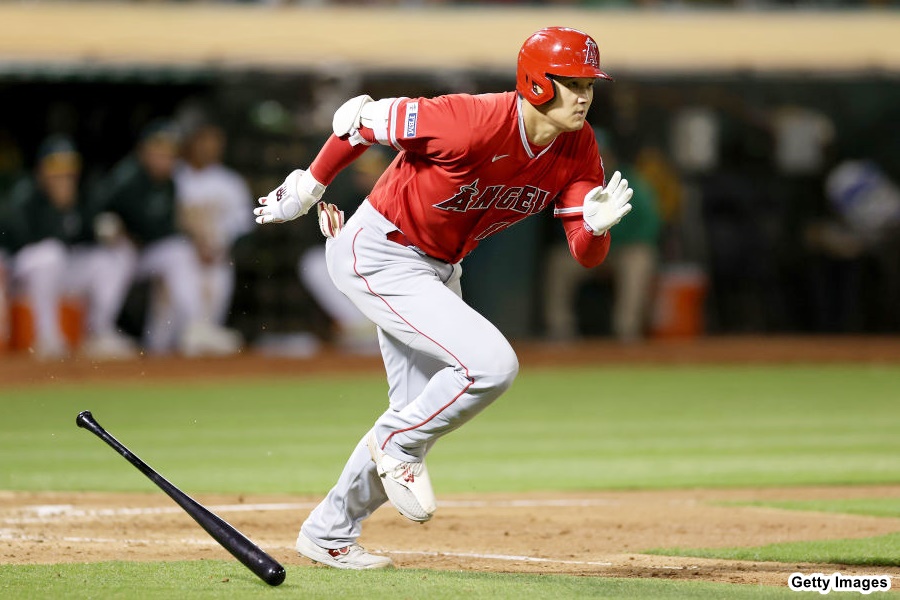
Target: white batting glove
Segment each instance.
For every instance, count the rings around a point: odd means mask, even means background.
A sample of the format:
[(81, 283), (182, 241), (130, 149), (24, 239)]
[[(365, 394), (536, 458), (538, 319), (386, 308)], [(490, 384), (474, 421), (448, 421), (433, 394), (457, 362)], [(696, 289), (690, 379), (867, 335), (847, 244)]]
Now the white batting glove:
[(602, 236), (632, 210), (632, 206), (629, 202), (634, 192), (628, 185), (628, 181), (622, 178), (620, 172), (616, 171), (606, 186), (600, 186), (593, 189), (586, 194), (583, 206), (583, 219), (595, 236)]
[(256, 217), (256, 222), (260, 224), (285, 222), (306, 214), (312, 206), (320, 200), (325, 190), (326, 186), (320, 183), (307, 171), (297, 169), (290, 173), (282, 184), (265, 197), (259, 198), (260, 207), (253, 210)]

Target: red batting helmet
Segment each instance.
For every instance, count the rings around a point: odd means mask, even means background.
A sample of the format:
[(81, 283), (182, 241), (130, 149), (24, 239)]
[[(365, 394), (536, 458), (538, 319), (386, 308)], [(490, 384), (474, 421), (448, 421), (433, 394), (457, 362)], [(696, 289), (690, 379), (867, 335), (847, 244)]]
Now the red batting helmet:
[[(599, 68), (599, 50), (597, 44), (589, 35), (574, 29), (562, 27), (549, 27), (536, 32), (525, 41), (518, 54), (516, 90), (533, 105), (540, 105), (552, 100), (555, 94), (555, 89), (548, 76), (553, 75), (567, 77), (587, 77), (613, 79)], [(540, 91), (535, 90), (535, 86), (539, 87)]]

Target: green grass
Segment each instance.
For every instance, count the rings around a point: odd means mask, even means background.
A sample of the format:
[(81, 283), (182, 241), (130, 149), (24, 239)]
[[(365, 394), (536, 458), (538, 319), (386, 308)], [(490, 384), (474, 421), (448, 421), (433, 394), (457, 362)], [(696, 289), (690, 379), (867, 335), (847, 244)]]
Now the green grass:
[[(825, 368), (797, 366), (771, 367), (605, 367), (562, 370), (524, 370), (511, 390), (480, 416), (439, 443), (429, 460), (437, 493), (503, 491), (895, 483), (900, 480), (900, 404), (896, 401), (900, 378), (898, 366), (829, 366)], [(154, 486), (92, 435), (74, 426), (78, 411), (89, 408), (102, 425), (171, 480), (192, 492), (323, 493), (332, 485), (352, 447), (386, 406), (386, 384), (380, 376), (311, 377), (294, 379), (86, 386), (56, 385), (0, 390), (0, 490), (152, 490)]]
[(900, 518), (900, 498), (859, 498), (851, 499), (811, 500), (781, 501), (737, 502), (727, 502), (718, 504), (733, 506), (748, 506), (767, 507), (791, 510), (863, 515), (868, 516)]
[(483, 599), (487, 600), (532, 598), (569, 600), (573, 598), (599, 598), (622, 599), (728, 598), (738, 600), (791, 598), (793, 593), (786, 588), (659, 580), (599, 578), (543, 575), (522, 575), (420, 570), (394, 570), (379, 572), (348, 572), (322, 568), (288, 567), (286, 583), (272, 589), (236, 563), (219, 561), (192, 561), (187, 562), (147, 563), (115, 562), (87, 564), (0, 566), (0, 597), (22, 600), (52, 598), (81, 599), (95, 598), (133, 600), (138, 589), (141, 600), (169, 600), (173, 598), (302, 598), (306, 599), (363, 598), (367, 600), (419, 598), (434, 600)]
[[(831, 365), (827, 367), (605, 367), (562, 370), (524, 370), (510, 392), (472, 422), (440, 442), (428, 461), (438, 493), (550, 490), (895, 483), (900, 481), (900, 406), (896, 401), (900, 367)], [(156, 491), (156, 487), (94, 437), (74, 425), (78, 411), (90, 408), (101, 424), (165, 476), (189, 492), (276, 493), (325, 493), (335, 479), (352, 447), (386, 406), (386, 384), (379, 375), (154, 384), (54, 385), (0, 390), (0, 490)], [(265, 586), (235, 561), (0, 566), (0, 598), (132, 598), (139, 589), (141, 598), (300, 597), (418, 598), (794, 598), (789, 589), (672, 581), (407, 570), (378, 573), (354, 573), (289, 566), (287, 583), (275, 590)], [(883, 561), (899, 555), (897, 535), (868, 540), (744, 549), (703, 551), (728, 558), (802, 561), (867, 556)]]
[(783, 543), (752, 547), (695, 549), (675, 548), (652, 549), (645, 553), (669, 556), (683, 556), (758, 561), (828, 563), (852, 565), (885, 566), (900, 566), (900, 532), (881, 536), (855, 539), (825, 540)]

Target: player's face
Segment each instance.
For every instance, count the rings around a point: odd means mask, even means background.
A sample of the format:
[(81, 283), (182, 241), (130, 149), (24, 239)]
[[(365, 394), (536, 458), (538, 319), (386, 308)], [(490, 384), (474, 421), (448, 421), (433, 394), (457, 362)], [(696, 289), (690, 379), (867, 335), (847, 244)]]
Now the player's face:
[(80, 174), (80, 159), (75, 156), (55, 154), (45, 159), (40, 162), (37, 169), (37, 181), (53, 205), (60, 209), (66, 210), (75, 204), (77, 198), (78, 182)]
[(140, 148), (139, 154), (141, 162), (152, 179), (159, 181), (164, 181), (170, 178), (177, 158), (177, 146), (171, 142), (160, 140), (151, 140), (143, 143)]
[(41, 171), (39, 175), (40, 182), (43, 189), (53, 205), (60, 209), (67, 209), (74, 205), (77, 197), (78, 177), (78, 171), (62, 172), (45, 172)]
[(584, 126), (588, 110), (593, 100), (594, 78), (580, 78), (554, 77), (553, 82), (556, 92), (554, 99), (547, 106), (544, 115), (561, 131), (578, 131)]

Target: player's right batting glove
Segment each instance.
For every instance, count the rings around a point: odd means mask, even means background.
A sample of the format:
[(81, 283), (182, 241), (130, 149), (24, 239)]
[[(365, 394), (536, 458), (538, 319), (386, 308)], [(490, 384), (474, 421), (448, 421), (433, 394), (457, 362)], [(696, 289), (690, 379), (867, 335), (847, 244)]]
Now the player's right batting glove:
[(593, 189), (586, 194), (583, 206), (583, 217), (586, 224), (593, 232), (595, 236), (602, 236), (632, 210), (632, 206), (629, 202), (633, 194), (633, 190), (628, 185), (628, 181), (622, 178), (620, 172), (616, 171), (606, 186), (600, 186)]
[(282, 184), (265, 197), (259, 199), (260, 207), (254, 209), (257, 223), (263, 224), (270, 223), (279, 223), (292, 220), (307, 213), (311, 207), (320, 200), (325, 190), (325, 186), (317, 181), (308, 171), (297, 169), (290, 173)]

